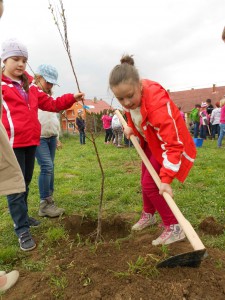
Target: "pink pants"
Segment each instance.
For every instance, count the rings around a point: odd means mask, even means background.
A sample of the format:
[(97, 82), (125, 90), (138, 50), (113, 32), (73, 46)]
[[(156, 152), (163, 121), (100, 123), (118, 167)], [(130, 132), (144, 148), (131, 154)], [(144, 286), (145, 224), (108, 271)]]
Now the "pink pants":
[[(164, 196), (159, 195), (159, 190), (150, 174), (149, 173), (143, 162), (142, 164), (142, 169), (141, 182), (142, 188), (143, 204), (143, 208), (146, 213), (150, 213), (153, 215), (157, 210), (160, 215), (165, 226), (168, 226), (172, 224), (177, 224), (178, 222), (168, 205), (163, 197)], [(153, 167), (156, 171), (159, 175), (159, 173), (161, 166), (156, 160), (153, 156), (147, 144), (146, 142), (143, 150), (151, 163)]]

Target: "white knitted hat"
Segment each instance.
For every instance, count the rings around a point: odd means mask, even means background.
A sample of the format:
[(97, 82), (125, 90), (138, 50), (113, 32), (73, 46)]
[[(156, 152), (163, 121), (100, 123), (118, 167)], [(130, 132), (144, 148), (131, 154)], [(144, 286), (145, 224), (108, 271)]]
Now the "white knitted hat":
[(28, 52), (26, 46), (19, 41), (15, 39), (9, 39), (2, 43), (2, 47), (1, 58), (3, 62), (8, 58), (14, 56), (22, 56), (28, 59)]

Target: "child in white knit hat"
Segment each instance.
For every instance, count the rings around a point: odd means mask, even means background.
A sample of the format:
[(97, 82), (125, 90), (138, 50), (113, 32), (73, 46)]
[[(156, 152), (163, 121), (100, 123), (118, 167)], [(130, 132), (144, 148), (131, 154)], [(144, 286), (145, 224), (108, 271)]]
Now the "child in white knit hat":
[(18, 161), (24, 177), (26, 186), (26, 191), (19, 194), (12, 194), (7, 196), (10, 214), (13, 220), (15, 231), (19, 239), (20, 248), (24, 251), (28, 251), (34, 249), (36, 245), (29, 231), (29, 227), (38, 225), (37, 220), (28, 217), (28, 206), (27, 202), (29, 190), (29, 185), (32, 178), (35, 160), (35, 151), (40, 142), (41, 127), (38, 118), (38, 108), (46, 111), (57, 112), (69, 108), (76, 102), (84, 99), (84, 93), (70, 94), (66, 94), (55, 99), (45, 93), (41, 90), (32, 82), (33, 78), (25, 71), (28, 57), (28, 52), (26, 46), (22, 43), (14, 39), (9, 39), (2, 44), (2, 50), (1, 57), (4, 65), (3, 69), (2, 78), (3, 110), (3, 116), (2, 120), (7, 132), (10, 142)]
[(2, 50), (1, 57), (2, 61), (5, 61), (7, 58), (17, 56), (26, 58), (27, 61), (28, 59), (28, 54), (27, 47), (15, 38), (13, 38), (6, 40), (2, 45)]

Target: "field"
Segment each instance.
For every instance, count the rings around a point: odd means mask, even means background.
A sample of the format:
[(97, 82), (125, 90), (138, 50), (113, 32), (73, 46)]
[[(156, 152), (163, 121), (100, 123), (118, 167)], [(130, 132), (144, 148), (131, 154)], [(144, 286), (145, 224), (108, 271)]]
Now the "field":
[[(6, 293), (0, 295), (1, 300), (19, 300), (87, 299), (144, 300), (160, 300), (164, 299), (193, 300), (207, 299), (220, 300), (225, 299), (225, 176), (224, 168), (225, 148), (217, 149), (215, 141), (205, 140), (202, 148), (197, 148), (198, 154), (195, 164), (185, 184), (173, 181), (174, 199), (184, 215), (190, 222), (206, 247), (208, 256), (203, 260), (199, 268), (180, 267), (169, 269), (156, 267), (158, 262), (172, 256), (194, 250), (188, 240), (163, 247), (153, 247), (150, 242), (162, 232), (158, 225), (134, 234), (130, 230), (131, 226), (139, 217), (142, 207), (140, 181), (140, 159), (133, 147), (117, 149), (112, 145), (104, 145), (104, 136), (99, 136), (96, 141), (105, 176), (102, 219), (102, 234), (100, 243), (95, 243), (99, 203), (101, 188), (101, 173), (92, 142), (88, 139), (86, 145), (79, 145), (78, 135), (62, 138), (63, 148), (57, 152), (55, 163), (55, 200), (58, 206), (65, 208), (66, 214), (59, 218), (51, 219), (38, 217), (39, 198), (37, 184), (39, 168), (36, 164), (29, 197), (29, 215), (42, 221), (39, 227), (30, 229), (38, 247), (27, 254), (19, 249), (17, 238), (13, 231), (13, 226), (5, 197), (0, 197), (1, 223), (0, 248), (0, 270), (19, 269), (20, 275), (18, 283)], [(159, 225), (161, 219), (157, 216)]]

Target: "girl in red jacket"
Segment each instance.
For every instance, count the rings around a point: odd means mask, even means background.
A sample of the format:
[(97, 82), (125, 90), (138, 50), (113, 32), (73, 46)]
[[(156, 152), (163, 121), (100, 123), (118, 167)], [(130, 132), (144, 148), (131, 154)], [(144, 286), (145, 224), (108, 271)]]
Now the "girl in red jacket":
[(45, 93), (32, 83), (32, 78), (25, 71), (28, 55), (27, 48), (21, 43), (15, 39), (11, 39), (4, 42), (2, 46), (2, 51), (1, 58), (4, 64), (2, 76), (3, 115), (2, 120), (8, 134), (10, 143), (16, 156), (22, 171), (25, 181), (26, 187), (26, 191), (22, 193), (9, 195), (7, 196), (10, 213), (14, 222), (15, 232), (19, 238), (20, 248), (25, 251), (34, 249), (36, 245), (29, 231), (29, 226), (39, 225), (36, 220), (28, 217), (27, 201), (30, 183), (32, 178), (35, 160), (35, 150), (40, 141), (41, 126), (38, 120), (38, 108), (46, 111), (57, 112), (71, 107), (73, 103), (84, 99), (84, 93), (72, 94), (66, 94), (55, 99)]
[(125, 132), (126, 136), (129, 138), (131, 134), (135, 134), (139, 139), (142, 147), (153, 166), (159, 175), (161, 180), (160, 188), (158, 189), (151, 176), (143, 163), (141, 181), (142, 186), (143, 208), (142, 214), (140, 219), (132, 228), (132, 230), (141, 230), (156, 223), (155, 213), (157, 210), (163, 220), (163, 233), (156, 239), (152, 241), (152, 245), (168, 244), (185, 239), (185, 235), (177, 220), (161, 194), (166, 192), (173, 196), (173, 192), (170, 184), (175, 177), (182, 182), (185, 180), (193, 164), (196, 154), (196, 149), (191, 136), (180, 114), (179, 110), (169, 97), (168, 93), (157, 83), (149, 80), (140, 80), (138, 72), (134, 65), (134, 59), (130, 56), (124, 56), (121, 60), (121, 64), (114, 67), (110, 74), (109, 83), (111, 89), (116, 97), (124, 108), (127, 116), (129, 126)]

